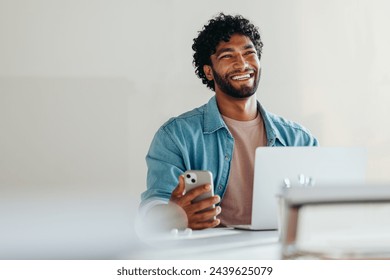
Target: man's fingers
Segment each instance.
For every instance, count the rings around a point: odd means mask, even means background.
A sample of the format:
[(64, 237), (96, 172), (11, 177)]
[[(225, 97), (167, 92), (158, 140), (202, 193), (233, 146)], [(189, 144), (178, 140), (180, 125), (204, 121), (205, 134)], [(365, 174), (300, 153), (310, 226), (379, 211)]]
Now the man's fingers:
[(185, 176), (181, 175), (179, 177), (179, 182), (175, 189), (173, 191), (171, 196), (176, 197), (174, 198), (179, 198), (185, 195), (185, 190), (184, 177)]
[(182, 207), (186, 214), (188, 219), (188, 227), (195, 229), (202, 229), (214, 227), (220, 224), (220, 220), (215, 218), (221, 211), (220, 206), (214, 207), (212, 206), (220, 201), (220, 197), (216, 195), (199, 201), (193, 202), (193, 200), (203, 194), (207, 193), (211, 191), (211, 185), (208, 184), (197, 187), (187, 192), (186, 193), (185, 186), (185, 180), (183, 175), (180, 175), (178, 184), (172, 192), (171, 196), (170, 201)]
[(220, 224), (220, 220), (218, 219), (216, 219), (212, 221), (203, 222), (199, 222), (191, 223), (190, 222), (189, 227), (195, 230), (198, 230), (208, 228), (212, 228), (218, 226)]
[[(197, 187), (187, 192), (184, 189), (185, 189), (184, 184), (184, 179), (183, 177), (179, 180), (182, 180), (182, 184), (180, 181), (178, 185), (172, 193), (171, 198), (175, 198), (177, 199), (175, 202), (182, 206), (191, 204), (192, 200), (193, 200), (200, 195), (204, 193), (210, 192), (211, 188), (212, 187), (208, 184)], [(183, 192), (181, 192), (181, 191), (183, 188)]]
[(204, 193), (210, 192), (211, 190), (211, 186), (212, 185), (206, 184), (195, 188), (191, 190), (186, 193), (186, 197), (191, 201), (200, 195)]
[(215, 204), (219, 202), (220, 201), (220, 197), (217, 195), (214, 196), (200, 201), (198, 201), (186, 206), (185, 209), (186, 212), (190, 214), (196, 213), (203, 210), (213, 206)]
[(203, 211), (196, 213), (192, 216), (192, 220), (195, 222), (199, 222), (210, 221), (214, 219), (217, 215), (221, 213), (221, 207), (218, 206), (214, 208), (209, 210)]

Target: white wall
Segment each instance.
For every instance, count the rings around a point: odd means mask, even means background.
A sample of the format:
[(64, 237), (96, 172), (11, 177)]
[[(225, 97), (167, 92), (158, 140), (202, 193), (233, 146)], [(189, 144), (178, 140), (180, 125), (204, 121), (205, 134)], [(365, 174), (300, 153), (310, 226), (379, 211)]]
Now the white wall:
[(121, 192), (136, 204), (145, 186), (146, 167), (144, 158), (151, 140), (158, 127), (170, 117), (205, 103), (213, 94), (196, 78), (192, 65), (192, 39), (211, 16), (221, 11), (228, 13), (241, 13), (260, 27), (264, 42), (262, 80), (259, 90), (259, 97), (268, 110), (304, 124), (317, 136), (323, 146), (366, 146), (369, 152), (369, 180), (389, 181), (390, 177), (387, 167), (390, 163), (390, 114), (387, 109), (390, 102), (390, 61), (389, 2), (378, 0), (313, 1), (307, 0), (210, 1), (206, 0), (191, 1), (171, 0), (107, 1), (0, 0), (0, 188), (7, 191), (40, 196), (45, 193), (64, 194)]

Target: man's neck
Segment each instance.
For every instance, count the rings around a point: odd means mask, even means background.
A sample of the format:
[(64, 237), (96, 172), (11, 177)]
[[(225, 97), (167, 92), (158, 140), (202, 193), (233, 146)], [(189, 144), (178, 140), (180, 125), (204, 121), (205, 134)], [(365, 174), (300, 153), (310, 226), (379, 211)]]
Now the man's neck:
[(229, 118), (236, 120), (243, 121), (247, 121), (255, 119), (258, 113), (257, 104), (256, 93), (250, 97), (241, 99), (237, 99), (226, 95), (222, 93), (216, 93), (216, 98), (219, 110), (221, 114)]

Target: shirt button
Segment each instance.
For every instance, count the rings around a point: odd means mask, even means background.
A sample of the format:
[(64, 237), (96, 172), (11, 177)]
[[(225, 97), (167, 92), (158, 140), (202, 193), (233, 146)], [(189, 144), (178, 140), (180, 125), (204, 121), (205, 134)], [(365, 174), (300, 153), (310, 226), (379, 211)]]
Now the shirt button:
[(220, 184), (218, 187), (218, 190), (222, 190), (223, 188)]
[(225, 160), (228, 161), (229, 160), (229, 156), (227, 155), (225, 155)]

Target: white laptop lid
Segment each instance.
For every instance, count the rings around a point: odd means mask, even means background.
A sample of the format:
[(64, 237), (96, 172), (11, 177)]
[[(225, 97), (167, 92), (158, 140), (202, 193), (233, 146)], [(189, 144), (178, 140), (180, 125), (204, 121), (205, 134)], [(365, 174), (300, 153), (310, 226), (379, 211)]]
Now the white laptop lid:
[(249, 229), (262, 230), (278, 229), (278, 223), (277, 215), (278, 211), (278, 204), (277, 195), (280, 191), (287, 177), (293, 185), (301, 184), (299, 180), (311, 178), (311, 182), (316, 186), (325, 186), (337, 184), (363, 184), (365, 180), (366, 166), (366, 150), (362, 148), (328, 147), (258, 147), (256, 151), (254, 173), (254, 180), (252, 210), (252, 222)]

